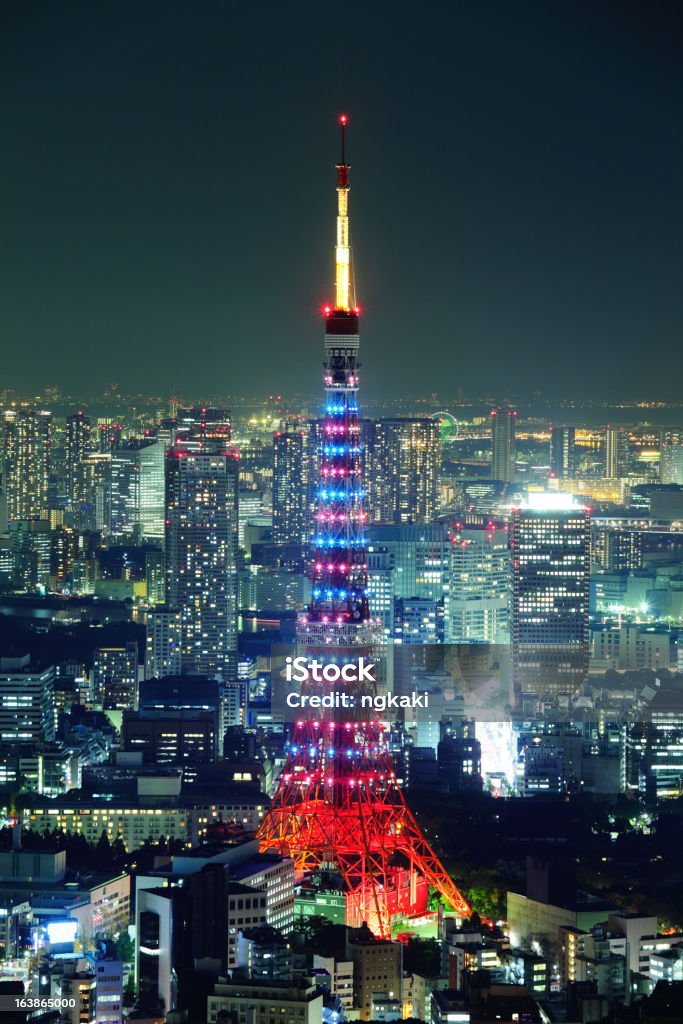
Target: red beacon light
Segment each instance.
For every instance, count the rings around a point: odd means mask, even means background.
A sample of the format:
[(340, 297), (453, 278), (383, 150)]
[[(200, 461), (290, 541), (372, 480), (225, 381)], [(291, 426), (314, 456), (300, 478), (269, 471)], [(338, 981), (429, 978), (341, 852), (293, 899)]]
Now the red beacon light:
[(348, 122), (348, 116), (345, 114), (341, 114), (339, 117), (339, 123), (342, 125), (346, 125)]

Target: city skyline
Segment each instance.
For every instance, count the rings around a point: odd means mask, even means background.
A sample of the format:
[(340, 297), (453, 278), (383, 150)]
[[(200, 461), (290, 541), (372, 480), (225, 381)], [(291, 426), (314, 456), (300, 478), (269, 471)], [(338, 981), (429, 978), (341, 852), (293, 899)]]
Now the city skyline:
[(677, 852), (683, 842), (683, 402), (676, 388), (679, 226), (676, 37), (683, 18), (658, 2), (547, 6), (536, 1), (383, 5), (250, 10), (227, 5), (9, 3), (7, 61), (10, 156), (0, 171), (9, 213), (5, 356), (0, 384), (0, 1011), (63, 1023), (272, 1024), (567, 1022), (614, 1024), (683, 1020), (683, 889)]
[[(182, 387), (200, 394), (224, 380), (224, 391), (253, 390), (252, 352), (257, 349), (263, 390), (309, 391), (298, 370), (315, 350), (321, 305), (332, 296), (332, 252), (324, 259), (329, 199), (319, 181), (339, 110), (348, 110), (355, 129), (349, 160), (357, 159), (360, 197), (354, 251), (363, 284), (360, 300), (372, 345), (363, 386), (377, 400), (413, 389), (505, 393), (510, 390), (613, 399), (638, 395), (675, 398), (675, 375), (660, 372), (675, 357), (682, 313), (678, 294), (681, 146), (678, 118), (683, 81), (676, 59), (681, 14), (663, 5), (542, 11), (538, 6), (493, 3), (472, 9), (434, 4), (419, 21), (404, 7), (351, 12), (353, 74), (328, 73), (322, 41), (331, 34), (330, 14), (272, 13), (265, 30), (256, 34), (248, 12), (164, 7), (164, 19), (155, 18), (155, 6), (118, 5), (115, 15), (78, 4), (68, 11), (35, 4), (39, 17), (16, 5), (6, 15), (4, 74), (9, 102), (3, 112), (9, 155), (2, 172), (9, 219), (4, 274), (5, 384), (17, 388), (56, 383), (83, 390), (117, 379), (128, 393), (153, 378), (169, 394)], [(416, 339), (431, 353), (405, 374)], [(241, 34), (251, 42), (243, 51), (233, 45), (228, 60), (220, 43)], [(185, 360), (186, 343), (199, 346), (207, 362)], [(33, 73), (22, 72), (30, 39)], [(84, 359), (93, 348), (112, 359)]]

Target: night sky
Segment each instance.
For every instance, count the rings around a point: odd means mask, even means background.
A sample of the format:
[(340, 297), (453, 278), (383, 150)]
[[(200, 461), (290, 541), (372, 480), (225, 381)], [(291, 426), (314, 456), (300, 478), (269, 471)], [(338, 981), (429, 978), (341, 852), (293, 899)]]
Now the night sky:
[(683, 5), (676, 2), (473, 0), (462, 2), (248, 3), (154, 0), (4, 1), (0, 15), (0, 188), (3, 226), (0, 250), (0, 386), (32, 392), (52, 382), (89, 396), (116, 379), (124, 390), (184, 395), (316, 393), (323, 354), (319, 305), (332, 297), (337, 112), (348, 111), (352, 238), (362, 322), (363, 386), (367, 399), (409, 394), (528, 395), (538, 389), (549, 396), (681, 399), (683, 224)]

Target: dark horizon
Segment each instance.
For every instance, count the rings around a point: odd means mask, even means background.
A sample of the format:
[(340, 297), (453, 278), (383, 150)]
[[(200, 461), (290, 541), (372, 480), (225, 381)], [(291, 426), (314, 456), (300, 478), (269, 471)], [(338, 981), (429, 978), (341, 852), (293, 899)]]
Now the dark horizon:
[(316, 393), (322, 350), (321, 304), (332, 295), (337, 113), (348, 111), (352, 238), (362, 322), (363, 394), (377, 402), (396, 394), (534, 394), (604, 400), (677, 397), (683, 303), (680, 295), (683, 153), (680, 113), (683, 97), (681, 9), (665, 3), (546, 6), (539, 3), (432, 4), (417, 14), (407, 5), (347, 6), (350, 31), (338, 34), (337, 11), (312, 7), (259, 11), (170, 2), (102, 7), (9, 2), (3, 11), (1, 120), (6, 152), (0, 175), (6, 211), (2, 269), (3, 386), (31, 392), (56, 383), (73, 393), (95, 394), (116, 379), (125, 393)]

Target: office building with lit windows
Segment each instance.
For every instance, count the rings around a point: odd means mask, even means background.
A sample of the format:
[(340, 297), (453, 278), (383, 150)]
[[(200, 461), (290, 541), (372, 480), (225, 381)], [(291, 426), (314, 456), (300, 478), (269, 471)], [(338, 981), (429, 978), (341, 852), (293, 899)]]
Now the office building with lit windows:
[(166, 528), (167, 604), (181, 610), (181, 663), (183, 672), (230, 679), (236, 678), (237, 662), (238, 456), (227, 444), (229, 421), (224, 410), (200, 410), (203, 417), (194, 427), (185, 420), (185, 428), (166, 455)]
[(558, 695), (574, 692), (585, 678), (588, 668), (589, 636), (590, 511), (569, 496), (541, 493), (531, 494), (525, 506), (513, 510), (511, 541), (511, 552), (513, 573), (512, 628), (513, 680), (516, 692)]
[(107, 709), (134, 709), (137, 705), (138, 681), (138, 658), (137, 643), (128, 641), (125, 646), (117, 647), (97, 648), (94, 653), (93, 674), (93, 688), (95, 700)]
[(368, 490), (368, 509), (374, 521), (389, 524), (428, 524), (434, 522), (439, 509), (439, 490), (441, 451), (439, 422), (428, 418), (383, 418), (366, 427), (365, 478)]
[(37, 519), (27, 520), (21, 519), (9, 522), (9, 537), (13, 551), (13, 566), (12, 570), (14, 583), (19, 589), (31, 592), (42, 590), (49, 582), (52, 550), (50, 525), (48, 519)]
[(394, 635), (395, 600), (395, 572), (389, 552), (383, 549), (368, 551), (367, 558), (368, 588), (368, 596), (375, 617), (380, 620), (384, 637), (390, 637)]
[(448, 527), (444, 522), (428, 525), (374, 525), (368, 528), (368, 560), (371, 565), (375, 555), (381, 551), (386, 557), (382, 564), (394, 571), (395, 598), (424, 598), (438, 601), (443, 597), (448, 585), (450, 546)]
[(120, 446), (122, 433), (122, 425), (113, 423), (108, 417), (106, 420), (98, 419), (97, 434), (97, 451), (102, 454), (109, 454)]
[(4, 410), (2, 414), (3, 426), (3, 481), (7, 504), (7, 515), (10, 520), (25, 520), (46, 518), (49, 506), (48, 491), (50, 478), (52, 414), (48, 411), (23, 408)]
[(453, 528), (449, 552), (449, 593), (446, 629), (446, 642), (473, 642), (508, 643), (510, 638), (509, 624), (511, 597), (510, 557), (507, 526), (500, 522), (489, 521), (476, 524), (457, 522)]
[(576, 466), (575, 451), (575, 427), (563, 425), (551, 427), (550, 448), (550, 474), (559, 479), (566, 478), (574, 478)]
[(140, 753), (144, 764), (173, 765), (194, 765), (210, 763), (215, 760), (218, 731), (218, 716), (215, 711), (194, 709), (146, 710), (140, 711), (125, 711), (122, 719), (121, 744), (123, 751)]
[(21, 657), (0, 657), (0, 748), (5, 749), (11, 745), (35, 742), (52, 742), (55, 738), (54, 690), (54, 667), (40, 668), (32, 665), (29, 655)]
[(249, 1020), (251, 1024), (271, 1024), (276, 1007), (279, 1018), (288, 1022), (295, 1021), (299, 1024), (315, 1024), (328, 1018), (323, 1015), (323, 995), (315, 985), (307, 985), (302, 981), (274, 981), (255, 979), (238, 981), (234, 979), (221, 979), (215, 984), (213, 992), (207, 999), (206, 1018), (209, 1024), (216, 1024), (221, 1020)]
[(307, 540), (309, 529), (308, 509), (307, 504), (308, 486), (306, 438), (302, 431), (283, 431), (275, 434), (273, 441), (274, 460), (273, 465), (273, 541), (277, 544), (304, 544)]
[(371, 1020), (372, 995), (377, 992), (385, 993), (391, 998), (402, 999), (403, 947), (400, 942), (377, 939), (365, 925), (347, 935), (345, 957), (353, 963), (354, 1005), (359, 1011), (359, 1020)]
[(165, 560), (163, 551), (159, 548), (153, 548), (145, 552), (145, 582), (147, 603), (152, 606), (164, 605), (165, 597)]
[(139, 452), (139, 473), (137, 519), (141, 541), (163, 543), (165, 535), (165, 449), (162, 441), (152, 441), (141, 445)]
[(679, 678), (673, 677), (659, 686), (644, 721), (637, 722), (626, 727), (624, 767), (624, 789), (633, 792), (639, 791), (642, 797), (651, 801), (683, 796), (683, 687)]
[(182, 670), (181, 653), (181, 623), (182, 619), (180, 611), (162, 606), (158, 606), (149, 610), (147, 614), (146, 633), (145, 678), (149, 679), (180, 675)]
[(151, 439), (134, 440), (113, 450), (111, 457), (111, 533), (114, 538), (135, 538), (141, 541), (152, 540), (162, 542), (164, 538), (165, 463), (163, 442)]
[(516, 410), (508, 408), (499, 407), (491, 411), (492, 450), (491, 479), (507, 483), (513, 482), (515, 476), (516, 452)]
[(67, 501), (71, 508), (78, 508), (86, 498), (83, 464), (84, 460), (91, 450), (91, 421), (81, 410), (67, 417), (66, 424), (65, 455), (66, 483), (66, 491)]
[(195, 406), (178, 409), (175, 431), (177, 443), (190, 442), (203, 444), (208, 450), (222, 450), (230, 443), (232, 430), (230, 414), (227, 409), (218, 407), (204, 407)]
[[(90, 797), (86, 796), (49, 798), (33, 793), (29, 794), (22, 812), (22, 826), (35, 832), (53, 831), (56, 827), (74, 835), (83, 835), (89, 843), (96, 844), (104, 830), (112, 840), (120, 838), (128, 851), (137, 849), (149, 840), (156, 842), (169, 838), (195, 845), (205, 840), (208, 826), (222, 822), (237, 822), (249, 831), (257, 829), (268, 808), (269, 798), (238, 782), (228, 795), (193, 795), (191, 786), (187, 796), (180, 796), (180, 781), (178, 777), (175, 796), (154, 793), (139, 797)], [(141, 775), (139, 782), (148, 781)]]
[(55, 987), (56, 997), (65, 1000), (67, 1007), (71, 1003), (75, 1004), (67, 1010), (62, 1012), (62, 1019), (71, 1024), (94, 1024), (96, 1017), (97, 985), (96, 979), (90, 970), (81, 970), (71, 973), (66, 973), (60, 976)]
[(247, 526), (253, 521), (258, 519), (262, 516), (263, 500), (263, 494), (261, 490), (252, 488), (240, 487), (238, 501), (239, 514), (238, 535), (239, 548), (245, 548)]
[(76, 531), (68, 527), (60, 526), (50, 532), (50, 590), (59, 592), (68, 586), (72, 578), (74, 564), (78, 556), (78, 545), (79, 537)]
[(83, 476), (83, 499), (78, 508), (74, 510), (74, 519), (76, 527), (83, 531), (95, 531), (108, 534), (111, 526), (111, 469), (112, 457), (110, 453), (91, 452), (85, 456), (81, 465)]
[(605, 477), (609, 479), (617, 479), (627, 476), (629, 467), (630, 451), (628, 433), (622, 428), (608, 426), (605, 432), (604, 443), (604, 465)]
[(610, 523), (610, 519), (593, 520), (591, 561), (594, 568), (606, 571), (615, 572), (623, 570), (636, 570), (643, 568), (643, 533), (635, 529), (623, 529)]
[(111, 523), (112, 537), (118, 540), (128, 537), (132, 538), (137, 516), (137, 503), (139, 468), (137, 444), (124, 444), (111, 454), (112, 474), (112, 502)]
[(660, 482), (663, 484), (672, 484), (683, 485), (683, 444), (679, 443), (663, 443), (660, 449)]
[(431, 644), (444, 642), (444, 599), (437, 600), (426, 598), (398, 598), (395, 603), (394, 624), (394, 639), (396, 644)]

